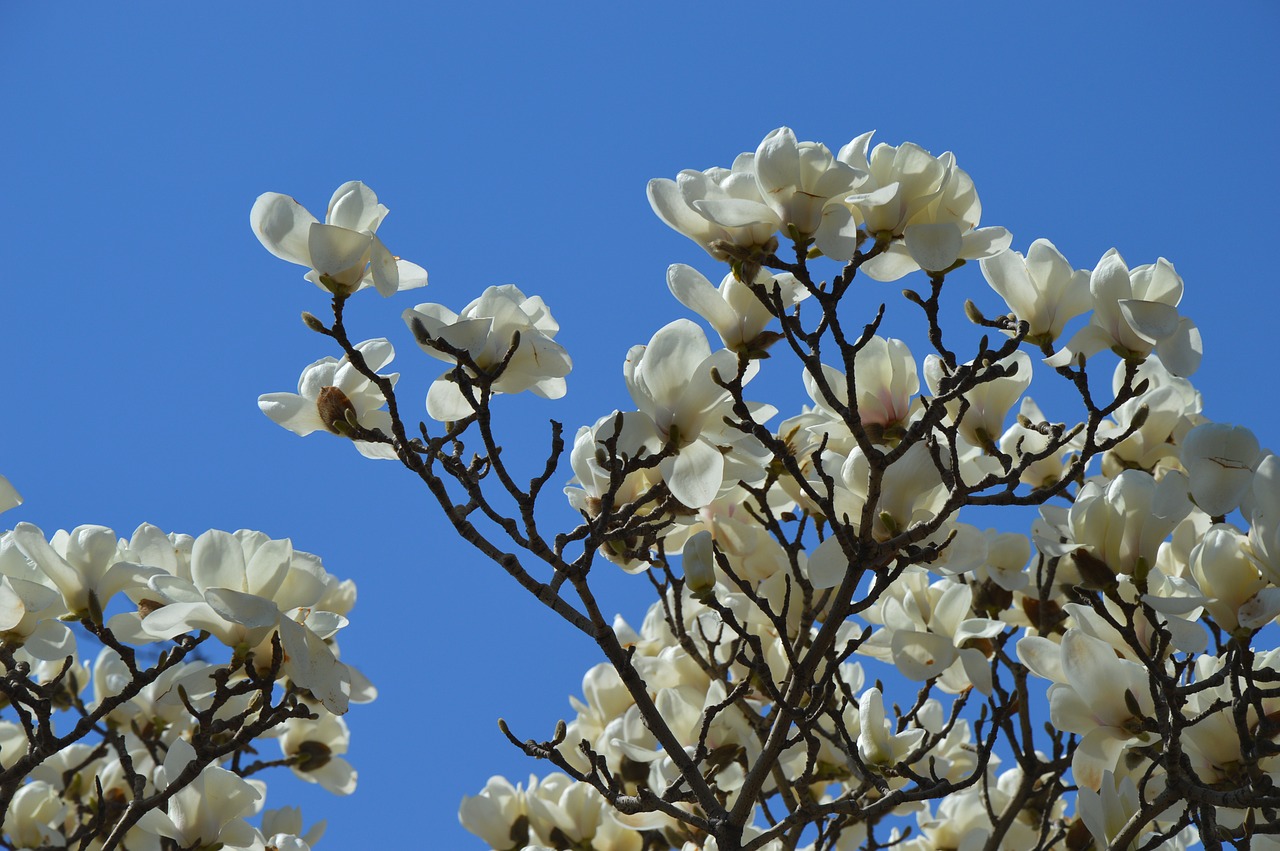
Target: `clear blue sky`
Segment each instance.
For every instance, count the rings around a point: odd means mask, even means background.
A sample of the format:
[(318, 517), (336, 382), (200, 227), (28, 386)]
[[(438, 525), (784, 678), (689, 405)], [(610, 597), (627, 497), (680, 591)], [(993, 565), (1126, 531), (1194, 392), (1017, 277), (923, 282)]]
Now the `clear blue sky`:
[[(341, 647), (383, 690), (380, 701), (349, 713), (360, 788), (349, 800), (273, 782), (270, 807), (301, 800), (307, 820), (328, 816), (330, 850), (425, 834), (434, 848), (480, 848), (456, 823), (457, 802), (495, 774), (544, 773), (502, 741), (494, 722), (503, 714), (521, 736), (548, 736), (595, 654), (489, 564), (454, 542), (424, 493), (393, 463), (367, 461), (334, 438), (300, 439), (269, 423), (254, 404), (259, 393), (293, 389), (301, 367), (331, 351), (297, 321), (300, 310), (325, 311), (325, 296), (259, 246), (246, 223), (253, 198), (267, 190), (289, 193), (316, 211), (342, 181), (365, 180), (393, 211), (380, 233), (393, 250), (429, 269), (431, 286), (387, 301), (365, 293), (349, 309), (355, 334), (394, 340), (404, 400), (420, 400), (440, 367), (413, 346), (398, 314), (421, 299), (459, 308), (490, 284), (513, 282), (549, 303), (577, 365), (561, 403), (509, 404), (513, 453), (543, 446), (543, 422), (554, 415), (572, 430), (628, 403), (620, 372), (625, 350), (683, 312), (664, 287), (666, 265), (683, 261), (719, 275), (699, 248), (668, 230), (647, 208), (646, 180), (728, 163), (779, 124), (834, 148), (873, 127), (879, 140), (953, 151), (978, 184), (986, 223), (1008, 226), (1018, 249), (1045, 235), (1081, 268), (1115, 245), (1132, 265), (1169, 257), (1188, 285), (1181, 311), (1200, 323), (1207, 353), (1197, 380), (1211, 419), (1252, 425), (1265, 444), (1280, 449), (1275, 352), (1280, 303), (1275, 268), (1280, 10), (1275, 4), (984, 4), (532, 3), (59, 4), (0, 2), (0, 144), (8, 187), (0, 197), (6, 409), (0, 420), (0, 467), (29, 501), (3, 519), (54, 528), (101, 522), (126, 535), (144, 519), (172, 531), (256, 527), (321, 555), (332, 572), (356, 579), (361, 595)], [(617, 575), (606, 582), (608, 605), (637, 621), (649, 599), (647, 582)], [(986, 299), (986, 285), (974, 273), (963, 280)]]

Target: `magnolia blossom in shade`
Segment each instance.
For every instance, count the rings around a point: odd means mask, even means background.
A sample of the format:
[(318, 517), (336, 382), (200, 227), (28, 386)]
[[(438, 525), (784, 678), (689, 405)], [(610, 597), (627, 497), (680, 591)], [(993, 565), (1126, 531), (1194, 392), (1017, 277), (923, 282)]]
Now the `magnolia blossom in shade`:
[[(1098, 789), (1104, 771), (1115, 770), (1120, 755), (1127, 747), (1146, 745), (1158, 740), (1158, 734), (1142, 731), (1141, 718), (1153, 718), (1155, 713), (1146, 668), (1136, 662), (1117, 657), (1115, 648), (1109, 643), (1075, 628), (1066, 631), (1059, 644), (1040, 636), (1025, 636), (1017, 643), (1017, 656), (1034, 674), (1052, 682), (1048, 692), (1051, 722), (1059, 729), (1083, 736), (1073, 757), (1072, 768), (1077, 784)], [(1132, 706), (1137, 708), (1140, 717), (1135, 717)]]
[[(1032, 426), (1047, 422), (1045, 415), (1031, 397), (1024, 396), (1019, 406), (1018, 420), (1009, 427), (1001, 437), (999, 443), (1000, 450), (1014, 459), (1015, 463), (1021, 463), (1027, 456), (1043, 454), (1048, 448), (1052, 438), (1035, 428), (1021, 424), (1025, 421)], [(1083, 435), (1078, 434), (1054, 452), (1027, 465), (1021, 474), (1020, 481), (1034, 488), (1051, 486), (1061, 480), (1083, 443)]]
[(1067, 322), (1089, 310), (1092, 302), (1089, 288), (1090, 274), (1088, 270), (1073, 270), (1070, 264), (1052, 243), (1045, 239), (1039, 239), (1031, 244), (1026, 256), (1014, 251), (1006, 251), (981, 260), (980, 265), (984, 277), (990, 285), (1005, 301), (1016, 319), (1029, 323), (1027, 338), (1032, 343), (1050, 343), (1060, 335)]
[(1200, 332), (1189, 319), (1179, 316), (1176, 309), (1183, 295), (1183, 281), (1168, 261), (1161, 257), (1156, 263), (1130, 269), (1114, 247), (1104, 254), (1091, 274), (1089, 287), (1092, 300), (1093, 315), (1089, 324), (1079, 330), (1063, 348), (1044, 362), (1055, 368), (1071, 365), (1079, 357), (1087, 358), (1108, 348), (1126, 359), (1142, 360), (1155, 351), (1167, 369), (1175, 375), (1190, 376), (1198, 368), (1202, 351)]
[(295, 775), (309, 783), (317, 783), (333, 794), (347, 795), (355, 791), (357, 784), (357, 773), (348, 761), (341, 757), (349, 748), (350, 734), (344, 719), (321, 712), (318, 719), (292, 718), (285, 722), (278, 741), (283, 755), (291, 760), (290, 767)]
[[(718, 334), (726, 347), (731, 350), (761, 356), (772, 342), (778, 338), (777, 334), (762, 336), (766, 327), (775, 317), (753, 291), (732, 273), (725, 276), (717, 289), (698, 271), (684, 264), (673, 264), (667, 271), (668, 286), (673, 295), (684, 305), (707, 320)], [(774, 276), (762, 271), (754, 281), (768, 293), (778, 293), (784, 310), (808, 297), (809, 292), (792, 274), (785, 273)]]
[[(378, 386), (360, 372), (345, 355), (340, 359), (325, 357), (306, 367), (299, 378), (298, 393), (269, 393), (259, 397), (258, 407), (276, 423), (302, 437), (321, 430), (346, 437), (352, 434), (351, 419), (367, 430), (378, 430), (389, 436), (392, 432), (390, 415), (381, 409), (387, 403)], [(369, 368), (376, 373), (394, 358), (394, 348), (386, 339), (373, 339), (355, 345)], [(391, 459), (397, 457), (391, 444), (354, 440), (356, 449), (365, 457)], [(394, 384), (398, 379), (399, 373), (384, 376)]]
[[(632, 346), (624, 365), (624, 376), (631, 396), (640, 411), (652, 419), (664, 444), (675, 452), (660, 463), (659, 470), (673, 496), (689, 508), (700, 508), (710, 504), (726, 481), (760, 478), (759, 457), (763, 451), (755, 442), (723, 422), (732, 415), (732, 400), (729, 392), (715, 382), (731, 380), (738, 372), (738, 356), (726, 349), (712, 353), (703, 331), (689, 320), (678, 320), (657, 331), (647, 346)], [(753, 415), (758, 423), (773, 415), (774, 410), (767, 406), (754, 406)], [(756, 362), (750, 363), (743, 378), (744, 383), (756, 373)]]
[(1255, 435), (1246, 427), (1217, 423), (1205, 423), (1188, 431), (1182, 445), (1180, 459), (1189, 476), (1191, 494), (1197, 506), (1212, 516), (1222, 516), (1236, 509), (1251, 487), (1254, 469), (1264, 455)]
[(882, 693), (879, 688), (870, 688), (858, 698), (859, 718), (859, 730), (857, 740), (858, 754), (865, 764), (874, 770), (878, 768), (891, 768), (903, 762), (906, 756), (914, 750), (926, 733), (924, 729), (917, 728), (907, 729), (899, 733), (891, 733), (891, 724), (885, 716)]
[[(146, 831), (175, 840), (182, 847), (205, 847), (251, 848), (260, 838), (256, 830), (245, 821), (244, 817), (253, 814), (260, 806), (265, 786), (243, 779), (231, 771), (209, 764), (191, 782), (168, 799), (167, 810), (149, 810), (138, 823)], [(156, 788), (163, 789), (176, 780), (196, 757), (194, 747), (179, 738), (170, 745), (163, 764), (156, 772)]]
[[(873, 336), (855, 356), (853, 382), (855, 403), (852, 408), (863, 428), (874, 442), (894, 442), (918, 407), (916, 397), (920, 389), (917, 365), (907, 345), (902, 340)], [(823, 364), (821, 382), (807, 370), (802, 375), (803, 385), (816, 406), (815, 413), (821, 415), (806, 428), (817, 436), (828, 435), (828, 448), (843, 454), (853, 450), (856, 442), (839, 409), (850, 408), (848, 393), (849, 382), (842, 372)]]
[[(572, 369), (572, 361), (564, 348), (553, 340), (560, 327), (540, 297), (526, 297), (514, 284), (488, 288), (457, 315), (440, 304), (421, 304), (404, 312), (403, 316), (425, 353), (448, 363), (458, 363), (457, 357), (451, 350), (465, 352), (472, 363), (458, 367), (469, 373), (475, 368), (492, 379), (491, 393), (516, 393), (528, 390), (543, 398), (558, 399), (566, 393), (565, 377)], [(435, 381), (428, 392), (426, 403), (428, 414), (438, 421), (454, 421), (470, 415), (475, 411), (451, 369)]]
[[(983, 381), (964, 393), (963, 398), (968, 403), (963, 410), (959, 399), (946, 402), (946, 408), (952, 421), (959, 416), (958, 427), (960, 435), (971, 444), (990, 451), (1004, 430), (1004, 424), (1009, 412), (1029, 386), (1032, 378), (1032, 361), (1023, 351), (1015, 351), (1009, 358), (989, 366), (977, 368), (978, 376), (985, 377), (997, 374), (993, 371), (999, 368), (1001, 375)], [(947, 376), (942, 360), (937, 355), (930, 355), (925, 359), (924, 372), (927, 385), (933, 395), (940, 395)], [(964, 366), (974, 368), (971, 362)]]
[(1268, 454), (1258, 463), (1253, 480), (1246, 511), (1250, 520), (1249, 539), (1250, 549), (1256, 557), (1263, 575), (1272, 585), (1280, 587), (1280, 456)]
[(1071, 555), (1076, 562), (1087, 559), (1090, 564), (1100, 563), (1113, 574), (1134, 575), (1142, 567), (1150, 568), (1156, 564), (1159, 548), (1173, 530), (1192, 509), (1186, 476), (1173, 470), (1157, 482), (1152, 476), (1137, 470), (1126, 470), (1104, 486), (1097, 481), (1090, 481), (1080, 488), (1063, 524), (1040, 528), (1035, 541), (1039, 550), (1050, 557)]
[(293, 198), (277, 193), (265, 193), (258, 198), (251, 211), (250, 222), (255, 234), (266, 249), (277, 257), (311, 269), (305, 277), (322, 288), (344, 296), (372, 285), (385, 297), (398, 291), (425, 286), (428, 274), (421, 267), (393, 256), (375, 234), (388, 211), (377, 199), (372, 190), (359, 181), (350, 181), (339, 187), (330, 200), (325, 223), (321, 223)]
[[(1098, 792), (1084, 785), (1078, 790), (1077, 811), (1096, 841), (1096, 847), (1126, 851), (1132, 848), (1143, 847), (1143, 842), (1136, 839), (1132, 845), (1121, 850), (1112, 844), (1112, 839), (1121, 833), (1130, 818), (1143, 808), (1137, 788), (1132, 778), (1126, 776), (1118, 781), (1112, 770), (1102, 772)], [(1142, 838), (1149, 837), (1145, 831)]]
[(1248, 538), (1233, 527), (1226, 524), (1217, 524), (1209, 529), (1191, 551), (1188, 560), (1191, 573), (1205, 598), (1204, 606), (1217, 624), (1230, 633), (1240, 627), (1250, 630), (1260, 628), (1280, 614), (1280, 589), (1270, 585), (1260, 574), (1258, 564), (1249, 551)]

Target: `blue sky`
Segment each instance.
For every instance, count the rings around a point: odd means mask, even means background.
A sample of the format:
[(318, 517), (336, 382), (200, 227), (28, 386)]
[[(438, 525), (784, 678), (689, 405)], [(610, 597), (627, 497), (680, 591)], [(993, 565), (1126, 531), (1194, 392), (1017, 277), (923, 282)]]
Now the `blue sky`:
[[(1077, 3), (1061, 13), (1048, 4), (811, 3), (479, 4), (376, 3), (238, 4), (52, 4), (9, 1), (0, 6), (0, 152), (9, 169), (0, 207), (7, 414), (0, 421), (0, 467), (29, 501), (3, 519), (54, 528), (100, 522), (126, 535), (144, 519), (172, 531), (256, 527), (321, 555), (332, 572), (357, 580), (361, 596), (341, 648), (382, 688), (381, 700), (348, 715), (361, 788), (347, 800), (273, 781), (270, 806), (301, 801), (309, 818), (329, 817), (328, 849), (384, 837), (431, 836), (430, 848), (481, 847), (456, 824), (456, 804), (493, 774), (544, 773), (501, 740), (494, 719), (503, 714), (522, 738), (547, 736), (596, 655), (496, 570), (452, 539), (424, 491), (394, 464), (370, 462), (323, 434), (303, 441), (268, 422), (254, 404), (259, 393), (293, 389), (302, 366), (332, 352), (297, 320), (302, 309), (324, 314), (325, 295), (259, 247), (246, 222), (255, 196), (280, 191), (318, 211), (342, 181), (365, 180), (393, 211), (380, 233), (393, 250), (429, 269), (430, 287), (386, 301), (365, 293), (348, 310), (354, 334), (394, 340), (404, 400), (420, 399), (440, 368), (415, 348), (398, 314), (420, 300), (461, 307), (488, 285), (512, 282), (547, 300), (577, 365), (560, 403), (503, 400), (512, 453), (541, 451), (548, 417), (574, 428), (628, 403), (620, 372), (625, 351), (683, 312), (663, 284), (667, 264), (685, 261), (719, 277), (708, 258), (649, 212), (645, 181), (729, 162), (780, 124), (835, 148), (871, 128), (879, 140), (953, 151), (978, 184), (986, 223), (1008, 226), (1018, 249), (1047, 236), (1080, 268), (1116, 245), (1132, 265), (1169, 257), (1187, 282), (1181, 310), (1201, 325), (1207, 354), (1197, 379), (1211, 419), (1251, 425), (1266, 445), (1280, 447), (1274, 343), (1280, 306), (1273, 255), (1276, 225), (1280, 8), (1261, 2), (1217, 6)], [(637, 621), (649, 599), (645, 581), (601, 572), (608, 606)], [(955, 285), (990, 298), (973, 272)]]

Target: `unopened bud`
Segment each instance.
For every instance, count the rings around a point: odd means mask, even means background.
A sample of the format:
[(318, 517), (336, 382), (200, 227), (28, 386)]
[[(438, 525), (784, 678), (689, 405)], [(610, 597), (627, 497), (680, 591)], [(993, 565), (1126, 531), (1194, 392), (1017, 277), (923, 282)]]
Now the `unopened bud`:
[(973, 301), (966, 299), (964, 308), (967, 318), (975, 324), (981, 325), (986, 324), (987, 320)]
[(305, 326), (311, 330), (319, 333), (323, 333), (327, 331), (326, 327), (319, 318), (309, 312), (305, 311), (300, 315)]
[(714, 543), (710, 531), (703, 530), (690, 537), (683, 548), (683, 565), (685, 580), (690, 591), (697, 597), (708, 593), (714, 588), (716, 581), (714, 566)]

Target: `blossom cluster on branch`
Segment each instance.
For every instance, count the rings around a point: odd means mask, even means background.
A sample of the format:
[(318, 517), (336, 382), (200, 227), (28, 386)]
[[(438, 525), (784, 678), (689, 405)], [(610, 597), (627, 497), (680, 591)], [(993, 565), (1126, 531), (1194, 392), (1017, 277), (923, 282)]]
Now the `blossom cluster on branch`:
[[(0, 535), (0, 807), (4, 848), (148, 849), (207, 848), (304, 851), (324, 833), (323, 821), (304, 832), (297, 808), (263, 811), (267, 786), (258, 776), (268, 768), (288, 766), (300, 778), (342, 795), (355, 790), (356, 773), (345, 758), (350, 736), (342, 718), (351, 703), (372, 701), (376, 691), (358, 671), (338, 660), (335, 636), (355, 602), (355, 585), (330, 575), (317, 557), (258, 532), (210, 530), (194, 538), (143, 524), (126, 540), (103, 526), (82, 526), (48, 536), (28, 522)], [(6, 480), (1, 509), (21, 502)], [(276, 738), (280, 755), (261, 756), (268, 738)], [(85, 642), (98, 648), (95, 656), (79, 655)]]
[[(1018, 253), (1007, 229), (983, 226), (976, 185), (952, 155), (855, 139), (835, 153), (780, 127), (730, 165), (650, 181), (648, 199), (658, 217), (726, 267), (719, 286), (685, 263), (669, 267), (667, 289), (720, 337), (717, 348), (696, 321), (680, 317), (628, 351), (621, 372), (634, 409), (609, 411), (567, 441), (554, 421), (542, 470), (525, 485), (501, 451), (496, 395), (525, 391), (558, 399), (571, 366), (546, 303), (511, 286), (493, 287), (459, 313), (431, 303), (404, 312), (417, 344), (450, 367), (426, 393), (427, 425), (403, 413), (385, 339), (352, 343), (343, 318), (350, 292), (391, 263), (353, 250), (333, 294), (333, 322), (303, 318), (343, 351), (305, 372), (297, 393), (262, 396), (262, 410), (289, 429), (348, 437), (366, 455), (397, 459), (429, 489), (457, 533), (598, 646), (606, 660), (587, 672), (571, 718), (546, 739), (523, 739), (501, 724), (512, 744), (556, 770), (518, 785), (498, 776), (461, 804), (461, 822), (496, 851), (588, 849), (595, 851), (849, 851), (856, 848), (950, 849), (1280, 847), (1280, 656), (1273, 626), (1280, 615), (1280, 462), (1247, 428), (1210, 421), (1191, 382), (1203, 348), (1197, 326), (1178, 312), (1184, 282), (1167, 259), (1133, 267), (1114, 249), (1080, 270), (1044, 238)], [(287, 246), (324, 244), (328, 230), (273, 195), (254, 206), (254, 230), (271, 252), (308, 267), (322, 285), (343, 264)], [(606, 617), (590, 578), (613, 562), (656, 593), (640, 628)], [(747, 388), (760, 373), (791, 361), (811, 404), (785, 413)], [(572, 477), (565, 492), (581, 523), (546, 533), (538, 501), (567, 454)], [(1009, 312), (987, 317), (961, 270), (974, 265)], [(914, 312), (921, 332), (913, 343), (880, 334), (887, 310)], [(980, 506), (1000, 506), (1024, 530), (980, 528), (962, 520)], [(1076, 406), (1066, 422), (1050, 421), (1030, 394), (1035, 386)], [(883, 292), (883, 282), (918, 279), (896, 299)], [(860, 316), (854, 302), (879, 304)]]

